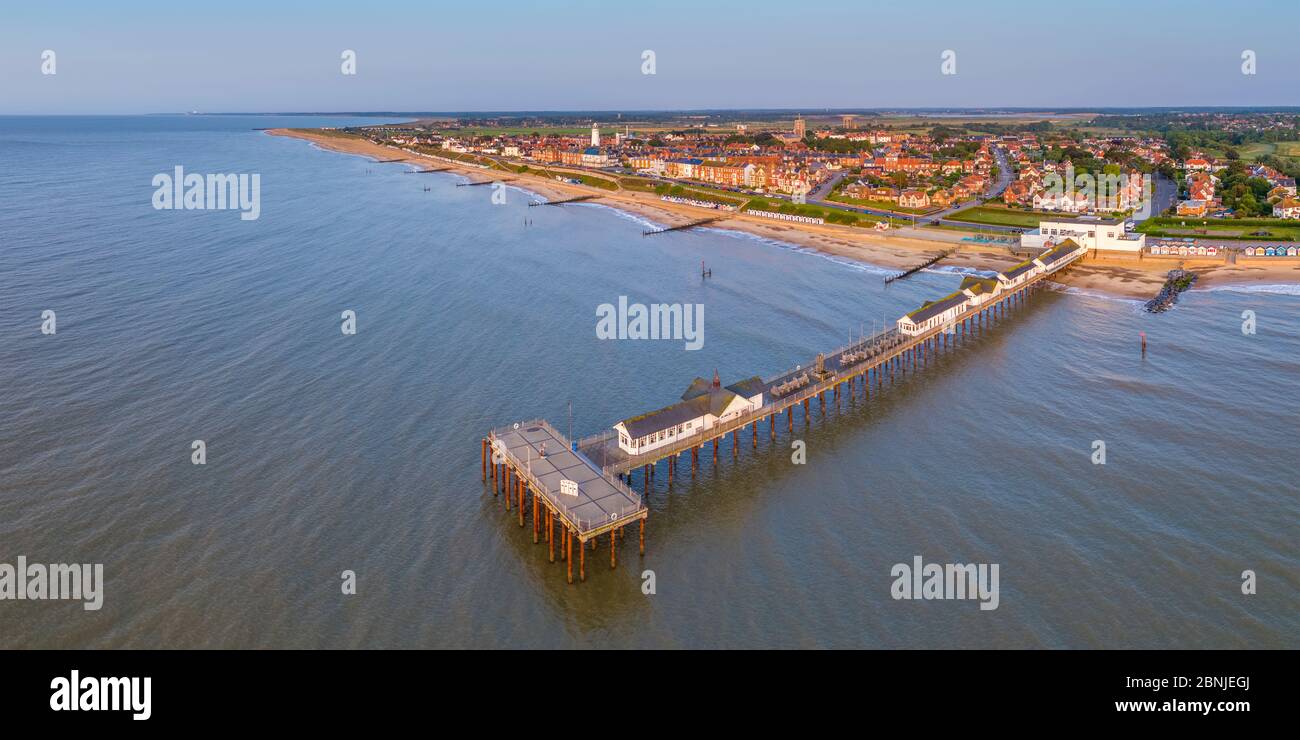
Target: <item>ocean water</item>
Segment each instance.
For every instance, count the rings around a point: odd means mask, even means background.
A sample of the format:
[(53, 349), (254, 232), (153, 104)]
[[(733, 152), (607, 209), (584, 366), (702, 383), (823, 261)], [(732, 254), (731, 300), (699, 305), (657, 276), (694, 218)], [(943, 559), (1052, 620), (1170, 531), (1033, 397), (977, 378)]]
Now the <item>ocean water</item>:
[[(733, 233), (708, 230), (643, 238), (638, 218), (598, 205), (528, 208), (529, 193), (509, 188), (504, 206), (452, 174), (422, 175), (253, 130), (344, 123), (315, 117), (0, 118), (0, 562), (103, 563), (104, 608), (86, 612), (78, 602), (0, 601), (0, 647), (1196, 647), (1300, 647), (1300, 500), (1294, 447), (1300, 435), (1300, 294), (1290, 285), (1192, 291), (1163, 316), (1145, 314), (1137, 303), (1072, 291), (1040, 292), (1026, 309), (897, 384), (795, 426), (808, 462), (792, 464), (790, 434), (730, 456), (668, 486), (662, 467), (651, 499), (646, 556), (629, 536), (612, 571), (605, 542), (590, 556), (587, 583), (572, 585), (479, 481), (479, 440), (489, 427), (541, 416), (581, 436), (676, 399), (693, 377), (771, 375), (956, 287), (960, 275), (936, 271), (884, 288), (880, 270)], [(261, 217), (243, 222), (235, 211), (154, 211), (152, 177), (180, 165), (188, 172), (260, 173)], [(703, 304), (704, 348), (687, 352), (680, 341), (601, 341), (595, 336), (596, 307), (623, 297), (642, 302)], [(927, 562), (999, 564), (999, 608), (985, 612), (972, 600), (893, 600), (891, 568), (918, 555)], [(191, 465), (191, 442), (205, 440), (207, 465)], [(340, 332), (342, 311), (356, 311), (357, 335)], [(56, 311), (57, 335), (40, 333), (44, 310)], [(341, 594), (342, 571), (356, 572), (357, 594)], [(1257, 594), (1241, 593), (1244, 570), (1256, 572)], [(1257, 333), (1242, 333), (1243, 311), (1254, 311)], [(1092, 464), (1096, 440), (1106, 443), (1106, 464)], [(655, 594), (641, 592), (645, 570), (654, 571)]]

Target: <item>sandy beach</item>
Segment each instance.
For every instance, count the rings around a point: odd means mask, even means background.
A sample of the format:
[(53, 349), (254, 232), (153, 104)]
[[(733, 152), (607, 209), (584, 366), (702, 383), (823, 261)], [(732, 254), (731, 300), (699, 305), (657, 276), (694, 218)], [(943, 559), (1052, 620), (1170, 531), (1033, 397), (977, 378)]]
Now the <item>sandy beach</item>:
[[(714, 225), (792, 244), (886, 268), (906, 269), (946, 249), (958, 249), (942, 262), (944, 266), (999, 271), (1022, 260), (1003, 248), (875, 232), (851, 226), (793, 224), (740, 213), (725, 213), (726, 220)], [(540, 175), (509, 174), (516, 184), (548, 200), (584, 195), (598, 195), (596, 201), (665, 225), (677, 225), (696, 219), (720, 215), (719, 211), (663, 201), (650, 192), (612, 191), (560, 182)], [(1164, 282), (1167, 271), (1177, 265), (1169, 261), (1105, 260), (1086, 259), (1056, 280), (1063, 285), (1113, 296), (1142, 299), (1154, 297)], [(399, 160), (421, 167), (446, 167), (477, 180), (493, 179), (504, 173), (416, 155), (363, 140), (301, 130), (271, 129), (265, 133), (307, 140), (324, 149), (385, 160)], [(1267, 265), (1253, 263), (1190, 268), (1201, 274), (1197, 288), (1240, 283), (1273, 284), (1300, 283), (1300, 262), (1291, 260)], [(945, 237), (961, 236), (961, 232), (945, 231)]]

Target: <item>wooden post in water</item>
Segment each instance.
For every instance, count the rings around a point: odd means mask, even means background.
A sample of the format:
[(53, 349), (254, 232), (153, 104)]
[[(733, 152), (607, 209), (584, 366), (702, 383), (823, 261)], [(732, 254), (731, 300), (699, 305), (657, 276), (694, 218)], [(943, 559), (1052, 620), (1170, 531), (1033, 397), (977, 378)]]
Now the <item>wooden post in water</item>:
[(718, 452), (719, 440), (716, 436), (712, 439), (713, 451), (713, 462), (716, 467), (718, 460)]
[(757, 450), (757, 419), (752, 424), (752, 449)]
[(482, 478), (485, 483), (487, 479), (487, 460), (488, 456), (487, 453), (488, 445), (487, 440), (485, 437), (482, 441)]
[(787, 409), (788, 433), (793, 433), (793, 406), (788, 406)]
[(769, 415), (770, 429), (770, 438), (773, 442), (776, 438), (775, 425), (775, 412)]
[(517, 483), (519, 502), (518, 510), (519, 528), (524, 527), (525, 521), (525, 501), (526, 485), (521, 476), (517, 478)]
[(537, 491), (532, 491), (532, 508), (533, 530), (534, 544), (538, 544), (540, 531), (539, 512), (539, 504)]
[(566, 527), (565, 542), (565, 548), (566, 552), (565, 556), (567, 569), (567, 580), (569, 584), (573, 584), (572, 561), (572, 535)]
[(511, 510), (511, 505), (512, 493), (510, 489), (512, 477), (511, 478), (512, 468), (508, 464), (505, 468), (503, 479), (503, 492), (507, 512)]
[(645, 531), (646, 519), (642, 518), (640, 521), (640, 537), (639, 554), (643, 556), (645, 553)]
[(549, 562), (554, 563), (555, 559), (555, 546), (553, 532), (554, 523), (552, 513), (548, 506), (546, 516), (546, 539), (548, 546), (548, 556)]
[(611, 530), (610, 535), (610, 566), (613, 570), (616, 566), (615, 545), (617, 537), (617, 533), (615, 530)]
[(579, 544), (580, 556), (579, 561), (580, 565), (579, 572), (579, 577), (581, 582), (585, 582), (585, 552), (586, 548), (584, 543), (580, 541)]

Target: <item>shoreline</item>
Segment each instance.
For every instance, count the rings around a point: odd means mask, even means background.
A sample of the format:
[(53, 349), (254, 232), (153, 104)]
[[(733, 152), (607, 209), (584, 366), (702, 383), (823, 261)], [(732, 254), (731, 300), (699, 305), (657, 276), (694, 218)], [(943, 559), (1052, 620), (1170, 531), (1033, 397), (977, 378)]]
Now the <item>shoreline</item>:
[[(663, 201), (651, 193), (606, 190), (557, 181), (529, 173), (510, 173), (515, 186), (551, 201), (579, 195), (597, 195), (589, 202), (621, 210), (664, 226), (676, 226), (699, 218), (726, 213), (726, 220), (707, 227), (736, 231), (883, 269), (905, 270), (943, 249), (957, 249), (942, 264), (944, 268), (992, 271), (1007, 269), (1023, 259), (994, 247), (869, 232), (860, 227), (787, 223), (736, 212), (724, 212)], [(1172, 264), (1086, 259), (1054, 282), (1063, 286), (1125, 299), (1151, 299), (1158, 293)], [(386, 160), (395, 160), (425, 169), (434, 165), (465, 176), (493, 177), (507, 174), (425, 157), (361, 140), (281, 128), (264, 130), (265, 134), (307, 141), (325, 150)], [(1192, 268), (1199, 276), (1196, 291), (1242, 284), (1300, 284), (1300, 264), (1266, 265), (1247, 264)]]

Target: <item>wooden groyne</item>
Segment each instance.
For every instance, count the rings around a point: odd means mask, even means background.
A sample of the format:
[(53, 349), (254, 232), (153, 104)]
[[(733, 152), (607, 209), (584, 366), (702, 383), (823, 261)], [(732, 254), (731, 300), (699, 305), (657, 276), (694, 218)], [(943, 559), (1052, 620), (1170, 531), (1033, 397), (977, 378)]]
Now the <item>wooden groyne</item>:
[(884, 278), (884, 282), (888, 284), (898, 280), (905, 279), (919, 272), (936, 264), (952, 254), (957, 250), (946, 250), (940, 254), (922, 263), (907, 270)]
[(433, 168), (416, 171), (409, 172), (408, 174), (428, 174), (433, 173), (444, 172), (452, 169), (449, 167), (443, 167), (439, 168)]
[(647, 236), (675, 231), (685, 230), (706, 225), (723, 220), (725, 220), (721, 217), (712, 217), (698, 220), (679, 225), (643, 231), (643, 236)]
[(548, 201), (535, 201), (528, 203), (529, 207), (540, 206), (556, 206), (571, 203), (581, 202), (591, 200), (600, 196), (593, 194), (582, 195), (560, 200)]
[(394, 158), (396, 159), (382, 160), (377, 160), (373, 163), (394, 163), (405, 162), (408, 160), (401, 158)]
[(491, 180), (476, 182), (462, 183), (458, 183), (456, 187), (467, 187), (488, 185), (493, 184), (514, 182), (514, 179), (509, 179), (507, 180)]

